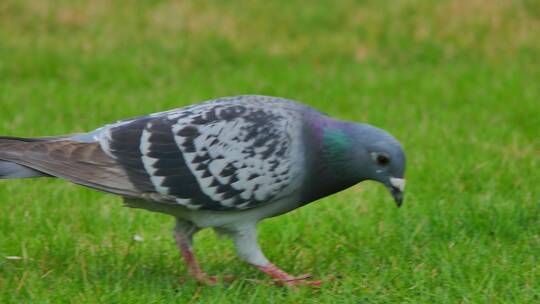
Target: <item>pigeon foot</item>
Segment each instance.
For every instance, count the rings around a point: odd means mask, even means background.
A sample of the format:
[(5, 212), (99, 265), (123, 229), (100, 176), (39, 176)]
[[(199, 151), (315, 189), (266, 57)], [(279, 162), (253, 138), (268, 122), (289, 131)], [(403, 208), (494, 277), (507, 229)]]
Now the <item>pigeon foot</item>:
[(309, 280), (312, 276), (308, 274), (296, 277), (290, 275), (273, 264), (269, 263), (270, 264), (262, 266), (260, 265), (254, 265), (259, 269), (268, 275), (273, 278), (273, 283), (277, 285), (288, 286), (311, 286), (318, 287), (323, 283), (319, 280)]

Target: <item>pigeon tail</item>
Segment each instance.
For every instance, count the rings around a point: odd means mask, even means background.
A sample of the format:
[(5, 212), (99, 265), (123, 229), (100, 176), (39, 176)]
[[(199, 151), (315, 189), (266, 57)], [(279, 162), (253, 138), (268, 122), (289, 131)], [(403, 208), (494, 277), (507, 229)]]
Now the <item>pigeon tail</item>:
[(124, 170), (118, 165), (114, 159), (108, 156), (97, 142), (88, 143), (71, 140), (69, 136), (57, 136), (59, 137), (36, 138), (24, 138), (0, 137), (0, 155), (1, 169), (5, 169), (3, 178), (16, 178), (20, 176), (24, 177), (31, 175), (30, 177), (43, 176), (51, 176), (66, 179), (72, 182), (102, 191), (130, 197), (139, 197), (144, 194), (134, 187)]
[[(25, 178), (48, 177), (52, 176), (42, 172), (10, 161), (4, 160), (0, 157), (0, 179), (20, 179)], [(0, 156), (8, 146), (10, 147), (17, 143), (26, 142), (40, 141), (44, 139), (23, 138), (11, 137), (0, 137)]]
[(18, 179), (27, 178), (46, 177), (50, 177), (50, 175), (15, 163), (7, 161), (0, 161), (0, 179)]

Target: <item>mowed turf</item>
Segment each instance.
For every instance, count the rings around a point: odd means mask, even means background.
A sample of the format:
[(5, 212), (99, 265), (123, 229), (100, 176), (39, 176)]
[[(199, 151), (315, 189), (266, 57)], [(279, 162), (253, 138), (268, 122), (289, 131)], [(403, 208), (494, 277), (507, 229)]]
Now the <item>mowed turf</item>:
[[(367, 182), (283, 216), (260, 223), (260, 242), (269, 259), (294, 274), (310, 273), (325, 282), (321, 289), (303, 288), (297, 291), (254, 283), (247, 279), (268, 280), (265, 276), (237, 259), (230, 241), (217, 239), (210, 230), (196, 236), (196, 253), (209, 274), (234, 274), (239, 280), (214, 287), (199, 286), (189, 279), (181, 283), (187, 272), (171, 237), (172, 217), (122, 207), (120, 199), (57, 180), (0, 181), (0, 303), (305, 303), (540, 303), (540, 5), (535, 1), (485, 1), (481, 0), (415, 1), (343, 1), (316, 5), (302, 1), (227, 2), (223, 1), (116, 1), (25, 1), (5, 0), (0, 2), (0, 135), (41, 136), (87, 131), (118, 119), (169, 109), (221, 96), (244, 94), (276, 95), (302, 101), (333, 116), (373, 124), (392, 132), (403, 144), (408, 155), (407, 190), (404, 207), (397, 209), (383, 186)], [(143, 242), (133, 240), (139, 234)]]

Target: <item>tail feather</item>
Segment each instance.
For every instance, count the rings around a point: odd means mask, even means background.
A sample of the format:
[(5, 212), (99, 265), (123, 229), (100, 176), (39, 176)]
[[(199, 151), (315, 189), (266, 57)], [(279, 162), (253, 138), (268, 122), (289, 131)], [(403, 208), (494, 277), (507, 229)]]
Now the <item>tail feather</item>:
[(59, 137), (35, 138), (0, 137), (0, 178), (17, 178), (51, 176), (66, 179), (72, 182), (103, 191), (126, 196), (137, 197), (143, 194), (130, 182), (126, 171), (112, 158), (105, 153), (97, 142), (82, 142), (72, 140), (68, 137), (63, 136)]
[(12, 162), (0, 160), (0, 179), (17, 179), (26, 178), (47, 177), (51, 176), (47, 174)]
[(0, 136), (0, 146), (2, 143), (9, 142), (40, 142), (45, 141), (58, 140), (65, 139), (70, 137), (69, 135), (65, 135), (63, 136), (56, 136), (46, 137), (30, 138), (18, 137), (4, 136)]
[[(0, 159), (0, 179), (17, 179), (26, 178), (47, 177), (51, 177), (51, 175), (42, 172), (19, 164), (5, 160)], [(26, 138), (16, 137), (0, 136), (0, 154), (2, 150), (2, 146), (7, 144), (11, 144), (15, 142), (35, 142), (47, 140), (49, 138)]]

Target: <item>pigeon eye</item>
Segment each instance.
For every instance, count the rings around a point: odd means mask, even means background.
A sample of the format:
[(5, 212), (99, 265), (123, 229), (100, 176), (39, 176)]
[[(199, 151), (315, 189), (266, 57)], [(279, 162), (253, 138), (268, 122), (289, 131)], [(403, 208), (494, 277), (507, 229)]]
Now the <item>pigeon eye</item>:
[(376, 160), (378, 164), (383, 165), (387, 165), (390, 161), (390, 160), (389, 156), (385, 153), (378, 153), (376, 156)]

